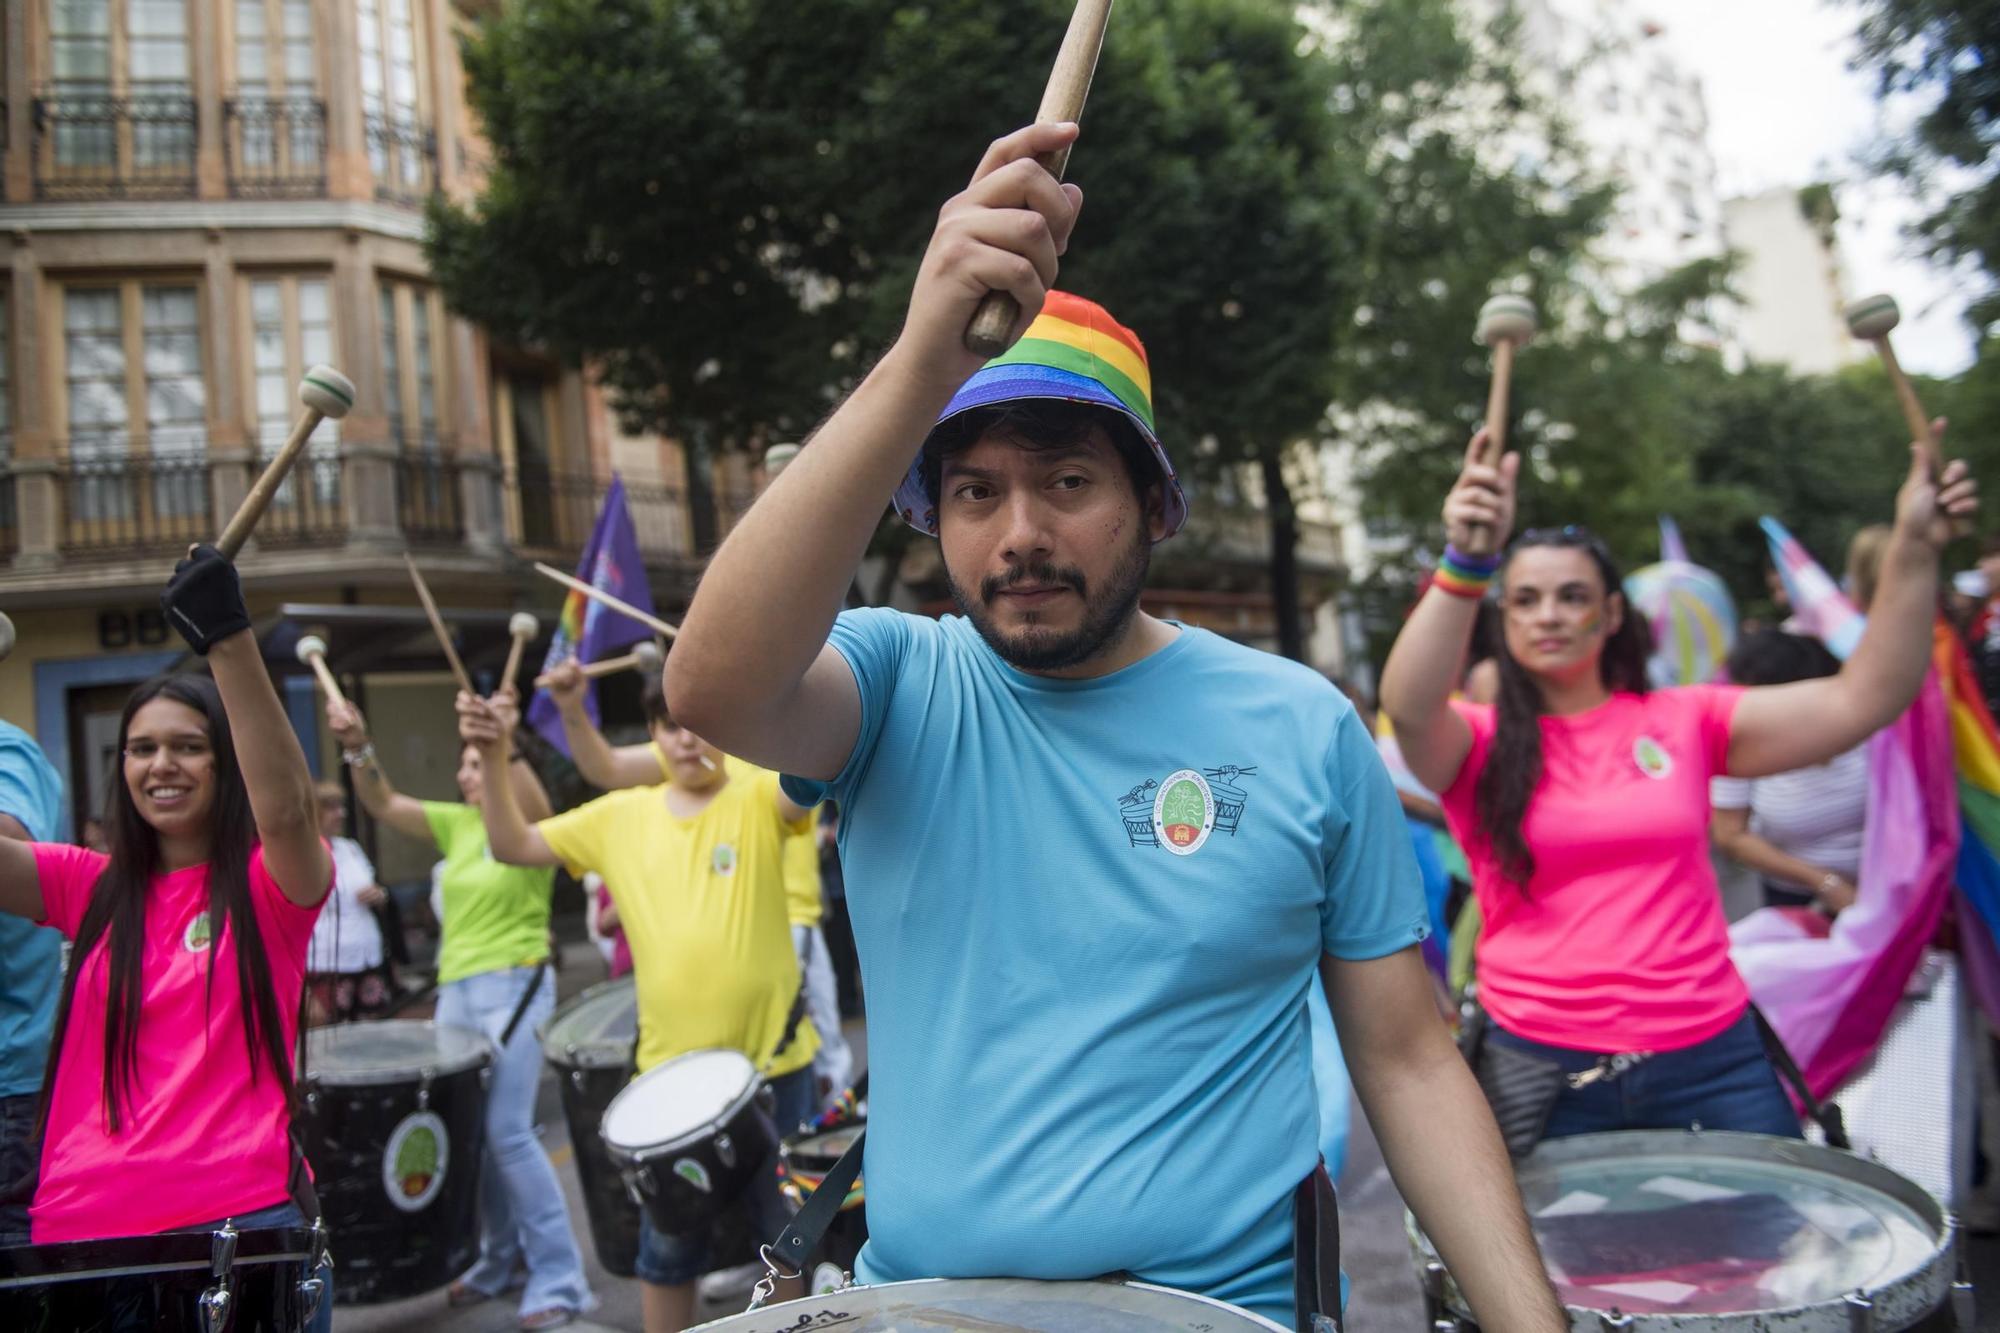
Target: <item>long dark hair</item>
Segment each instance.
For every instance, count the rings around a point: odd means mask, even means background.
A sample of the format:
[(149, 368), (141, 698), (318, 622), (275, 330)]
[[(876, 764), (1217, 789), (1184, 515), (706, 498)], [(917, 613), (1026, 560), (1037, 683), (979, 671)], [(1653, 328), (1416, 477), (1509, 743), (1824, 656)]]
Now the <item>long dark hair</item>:
[[(75, 938), (52, 1037), (48, 1073), (41, 1096), (40, 1119), (45, 1124), (80, 973), (101, 943), (108, 951), (108, 990), (104, 1034), (102, 1102), (110, 1131), (118, 1133), (136, 1081), (149, 885), (164, 870), (158, 833), (139, 813), (124, 778), (121, 761), (107, 794), (103, 821), (110, 859), (93, 889)], [(132, 719), (141, 707), (158, 698), (182, 704), (203, 716), (214, 763), (214, 798), (210, 815), (208, 985), (212, 999), (216, 954), (226, 928), (237, 941), (237, 981), (243, 1000), (246, 1044), (253, 1080), (267, 1063), (290, 1100), (294, 1079), (269, 962), (254, 916), (248, 864), (256, 839), (256, 827), (219, 692), (211, 679), (193, 676), (160, 676), (137, 687), (120, 718), (118, 750), (122, 757)]]
[[(1500, 682), (1496, 730), (1488, 758), (1474, 788), (1480, 826), (1505, 878), (1525, 894), (1535, 872), (1535, 858), (1522, 830), (1527, 811), (1543, 772), (1540, 720), (1545, 702), (1534, 677), (1511, 655), (1504, 632), (1494, 635)], [(1646, 693), (1648, 689), (1647, 664), (1651, 646), (1645, 621), (1627, 604), (1618, 629), (1606, 639), (1599, 665), (1600, 681), (1612, 692)], [(1586, 552), (1601, 577), (1608, 597), (1623, 598), (1622, 579), (1608, 548), (1586, 528), (1571, 526), (1558, 529), (1535, 529), (1524, 532), (1509, 545), (1499, 578), (1504, 595), (1507, 568), (1518, 551), (1533, 548), (1577, 549)]]

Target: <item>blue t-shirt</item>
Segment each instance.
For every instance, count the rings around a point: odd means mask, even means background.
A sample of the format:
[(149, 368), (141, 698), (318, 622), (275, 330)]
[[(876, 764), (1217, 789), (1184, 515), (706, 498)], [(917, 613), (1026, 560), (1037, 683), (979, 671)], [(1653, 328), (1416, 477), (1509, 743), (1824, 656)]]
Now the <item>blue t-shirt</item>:
[[(863, 708), (858, 744), (830, 790), (842, 809), (840, 846), (869, 1007), (871, 1125), (866, 1151), (870, 1239), (858, 1265), (864, 1281), (1000, 1275), (1078, 1280), (1120, 1271), (1234, 1302), (1291, 1326), (1291, 1194), (1317, 1161), (1318, 1120), (1305, 1001), (1323, 951), (1348, 960), (1384, 956), (1423, 938), (1427, 916), (1397, 798), (1367, 731), (1340, 692), (1302, 666), (1185, 626), (1170, 645), (1116, 674), (1089, 680), (1048, 680), (1009, 668), (962, 618), (936, 621), (875, 608), (841, 614), (829, 640), (856, 676)], [(786, 779), (794, 799), (817, 799), (830, 785)]]
[[(0, 912), (0, 1006), (0, 1096), (18, 1096), (39, 1092), (47, 1059), (48, 1046), (61, 986), (61, 932)], [(35, 741), (21, 728), (0, 720), (0, 812), (21, 822), (35, 842), (55, 839), (61, 815), (61, 787), (59, 777)]]

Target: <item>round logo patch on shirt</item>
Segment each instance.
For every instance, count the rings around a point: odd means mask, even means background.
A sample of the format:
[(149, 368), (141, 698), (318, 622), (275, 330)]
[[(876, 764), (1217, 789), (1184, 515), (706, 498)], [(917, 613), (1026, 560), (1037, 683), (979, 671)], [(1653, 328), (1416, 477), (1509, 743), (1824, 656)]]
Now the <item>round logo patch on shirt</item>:
[(736, 868), (738, 859), (736, 849), (730, 844), (723, 843), (715, 845), (711, 857), (711, 867), (714, 874), (726, 877), (732, 876)]
[(204, 909), (189, 921), (183, 933), (183, 946), (186, 951), (193, 954), (205, 953), (208, 949), (211, 941), (211, 927), (209, 913)]
[(383, 1154), (383, 1186), (390, 1201), (401, 1211), (414, 1213), (425, 1208), (437, 1197), (445, 1181), (449, 1152), (448, 1130), (441, 1118), (431, 1111), (419, 1111), (404, 1117), (392, 1133)]
[(1673, 760), (1664, 747), (1650, 737), (1641, 736), (1634, 743), (1633, 755), (1637, 767), (1648, 777), (1655, 780), (1663, 780), (1670, 776), (1673, 770)]
[(1182, 769), (1171, 774), (1160, 784), (1153, 804), (1153, 826), (1162, 846), (1174, 854), (1184, 856), (1193, 854), (1206, 842), (1215, 825), (1216, 801), (1207, 779), (1196, 769)]

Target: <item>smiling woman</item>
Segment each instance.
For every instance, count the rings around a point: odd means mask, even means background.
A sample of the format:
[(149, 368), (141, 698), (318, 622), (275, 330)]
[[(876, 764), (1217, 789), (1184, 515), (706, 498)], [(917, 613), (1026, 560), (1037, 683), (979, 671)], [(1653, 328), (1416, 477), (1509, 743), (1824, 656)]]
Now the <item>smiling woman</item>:
[(308, 938), (331, 881), (331, 861), (319, 834), (310, 774), (254, 641), (233, 565), (205, 546), (181, 563), (162, 601), (169, 618), (209, 664), (213, 677), (164, 676), (137, 687), (120, 717), (120, 778), (110, 786), (103, 821), (109, 853), (52, 844), (9, 844), (0, 850), (0, 908), (55, 926), (74, 942), (55, 1028), (42, 1108), (46, 1137), (31, 1217), (36, 1244), (202, 1228), (228, 1217), (262, 1226), (304, 1221), (289, 1134), (295, 1046)]

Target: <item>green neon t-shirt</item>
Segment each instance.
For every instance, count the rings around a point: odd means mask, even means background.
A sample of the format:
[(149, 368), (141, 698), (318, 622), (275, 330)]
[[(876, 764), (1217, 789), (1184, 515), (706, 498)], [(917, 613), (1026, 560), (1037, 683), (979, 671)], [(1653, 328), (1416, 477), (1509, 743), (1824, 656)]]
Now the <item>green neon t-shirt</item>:
[(508, 866), (491, 857), (482, 815), (477, 808), (460, 803), (423, 802), (424, 812), (445, 863), (441, 881), (443, 920), (439, 964), (439, 984), (492, 971), (538, 963), (548, 955), (548, 931), (554, 869)]

